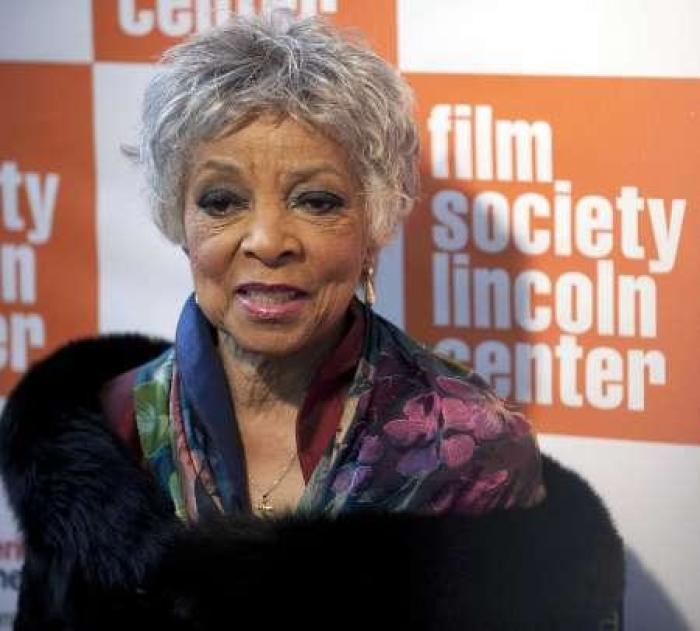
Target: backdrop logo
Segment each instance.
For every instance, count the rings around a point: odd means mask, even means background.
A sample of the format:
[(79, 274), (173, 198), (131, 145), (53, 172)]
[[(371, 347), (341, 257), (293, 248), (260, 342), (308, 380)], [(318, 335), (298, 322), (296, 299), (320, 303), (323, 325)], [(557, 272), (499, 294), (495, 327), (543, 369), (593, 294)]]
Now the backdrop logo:
[[(692, 363), (686, 348), (691, 338), (698, 342), (698, 326), (681, 332), (661, 314), (673, 313), (686, 283), (697, 273), (697, 256), (684, 235), (698, 230), (689, 226), (692, 206), (700, 200), (696, 179), (680, 179), (674, 157), (697, 153), (698, 126), (689, 115), (695, 95), (689, 84), (669, 82), (661, 90), (679, 89), (681, 98), (651, 100), (654, 82), (615, 80), (619, 94), (636, 102), (627, 109), (587, 110), (587, 124), (581, 128), (578, 115), (556, 101), (584, 90), (604, 103), (607, 91), (614, 92), (611, 81), (459, 77), (450, 79), (450, 99), (433, 91), (435, 78), (413, 76), (423, 111), (425, 202), (410, 223), (407, 250), (411, 279), (421, 264), (426, 269), (407, 290), (409, 329), (441, 350), (471, 364), (503, 395), (520, 404), (530, 404), (542, 430), (700, 442), (700, 427), (696, 422), (700, 399), (675, 403), (680, 414), (671, 426), (655, 423), (650, 412), (674, 406), (669, 398), (684, 381), (680, 374)], [(669, 126), (660, 133), (648, 118), (651, 113)], [(597, 427), (587, 421), (586, 408), (610, 413), (595, 412)], [(526, 81), (537, 98), (524, 99)], [(481, 96), (480, 100), (461, 100), (461, 93)], [(548, 420), (553, 406), (562, 420)], [(497, 88), (490, 93), (478, 83)]]
[(349, 25), (366, 32), (368, 38), (378, 51), (391, 59), (395, 58), (395, 9), (393, 0), (165, 0), (93, 0), (93, 15), (96, 59), (108, 61), (155, 61), (162, 51), (185, 37), (224, 23), (233, 15), (251, 16), (269, 12), (277, 8), (287, 8), (302, 17), (323, 16), (340, 25)]
[(334, 14), (337, 10), (337, 1), (331, 0), (272, 0), (262, 1), (248, 0), (226, 1), (196, 0), (181, 2), (173, 0), (155, 0), (153, 8), (139, 8), (137, 0), (118, 0), (118, 24), (121, 31), (126, 35), (137, 37), (146, 36), (156, 30), (169, 37), (181, 37), (196, 32), (201, 32), (209, 28), (223, 23), (233, 14), (251, 16), (283, 7), (290, 9), (302, 16), (313, 16), (319, 14)]
[(90, 68), (6, 64), (0, 68), (0, 85), (6, 93), (20, 93), (24, 98), (3, 101), (0, 119), (0, 134), (3, 139), (0, 160), (0, 397), (4, 397), (32, 361), (66, 339), (95, 332), (96, 326), (96, 283), (94, 229), (94, 193), (91, 127), (85, 123), (92, 120)]
[[(15, 373), (22, 373), (27, 369), (30, 349), (43, 348), (45, 344), (45, 323), (42, 315), (31, 310), (37, 302), (37, 277), (36, 248), (46, 244), (52, 236), (53, 221), (60, 178), (58, 174), (52, 172), (42, 173), (20, 170), (18, 163), (12, 160), (4, 160), (0, 165), (1, 220), (4, 234), (14, 233), (19, 236), (20, 243), (0, 243), (0, 294), (3, 304), (11, 308), (0, 320), (0, 369), (8, 369)], [(26, 210), (26, 217), (20, 210)]]

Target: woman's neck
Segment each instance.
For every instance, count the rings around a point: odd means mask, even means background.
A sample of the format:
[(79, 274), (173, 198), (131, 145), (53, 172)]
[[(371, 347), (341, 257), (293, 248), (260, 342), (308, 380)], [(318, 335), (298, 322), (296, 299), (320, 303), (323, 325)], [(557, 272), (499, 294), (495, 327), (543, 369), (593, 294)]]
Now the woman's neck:
[(288, 356), (278, 357), (248, 352), (238, 346), (232, 337), (225, 332), (219, 331), (219, 352), (227, 379), (233, 403), (237, 416), (265, 417), (270, 413), (277, 413), (282, 410), (299, 411), (304, 401), (309, 386), (317, 371), (319, 366), (330, 350), (336, 346), (342, 332), (342, 327), (338, 327), (338, 331), (327, 339), (324, 344), (315, 344), (310, 348)]

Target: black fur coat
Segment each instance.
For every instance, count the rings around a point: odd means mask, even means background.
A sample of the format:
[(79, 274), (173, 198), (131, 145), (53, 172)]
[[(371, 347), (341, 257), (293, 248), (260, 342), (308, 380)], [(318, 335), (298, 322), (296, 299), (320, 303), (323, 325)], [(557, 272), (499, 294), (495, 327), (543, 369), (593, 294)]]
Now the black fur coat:
[(601, 501), (580, 478), (549, 459), (543, 459), (548, 499), (535, 509), (496, 512), (479, 518), (373, 514), (345, 515), (334, 520), (290, 515), (274, 519), (228, 517), (186, 526), (174, 518), (169, 502), (106, 423), (98, 398), (99, 389), (108, 379), (145, 361), (162, 351), (162, 344), (131, 335), (73, 343), (33, 368), (11, 394), (3, 414), (0, 438), (0, 464), (8, 495), (24, 537), (26, 552), (16, 631), (279, 629), (406, 629), (451, 631), (456, 629), (566, 631), (621, 628), (619, 617), (624, 575), (622, 544)]

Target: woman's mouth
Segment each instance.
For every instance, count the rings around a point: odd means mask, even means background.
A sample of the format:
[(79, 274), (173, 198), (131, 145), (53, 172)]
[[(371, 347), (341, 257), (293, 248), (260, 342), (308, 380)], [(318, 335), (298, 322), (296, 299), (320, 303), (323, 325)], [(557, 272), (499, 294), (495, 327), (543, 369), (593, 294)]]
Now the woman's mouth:
[(238, 286), (235, 291), (236, 300), (241, 305), (248, 316), (256, 320), (262, 320), (269, 321), (290, 319), (296, 316), (302, 309), (308, 297), (307, 292), (293, 286), (278, 284), (247, 283)]

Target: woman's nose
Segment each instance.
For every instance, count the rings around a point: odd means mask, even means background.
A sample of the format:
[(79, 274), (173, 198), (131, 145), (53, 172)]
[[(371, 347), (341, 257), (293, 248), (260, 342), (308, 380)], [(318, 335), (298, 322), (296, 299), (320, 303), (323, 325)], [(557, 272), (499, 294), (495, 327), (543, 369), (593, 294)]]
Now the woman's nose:
[(301, 244), (293, 229), (290, 219), (283, 210), (266, 205), (262, 208), (256, 208), (251, 212), (246, 232), (242, 241), (241, 247), (246, 256), (256, 258), (267, 265), (273, 266), (283, 264), (298, 255), (301, 250)]

